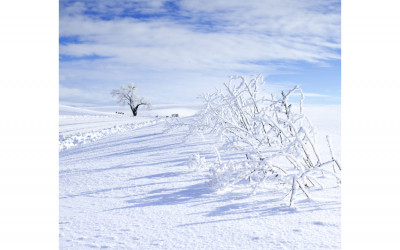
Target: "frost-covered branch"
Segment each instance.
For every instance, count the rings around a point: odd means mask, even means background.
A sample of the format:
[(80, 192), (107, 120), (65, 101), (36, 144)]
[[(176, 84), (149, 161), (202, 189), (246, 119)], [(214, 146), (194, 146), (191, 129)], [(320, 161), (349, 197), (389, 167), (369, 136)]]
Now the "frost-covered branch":
[[(218, 90), (214, 93), (202, 95), (205, 103), (203, 110), (197, 116), (192, 123), (186, 124), (190, 133), (211, 134), (220, 138), (223, 142), (218, 151), (233, 152), (244, 155), (244, 159), (224, 161), (219, 155), (217, 161), (207, 162), (199, 156), (194, 158), (197, 163), (193, 165), (210, 168), (211, 176), (210, 184), (219, 189), (244, 181), (251, 182), (256, 188), (261, 183), (278, 183), (290, 187), (290, 205), (294, 204), (297, 193), (302, 193), (308, 198), (312, 198), (306, 189), (316, 185), (323, 187), (316, 179), (322, 170), (340, 179), (337, 173), (332, 173), (326, 167), (335, 163), (339, 171), (341, 168), (328, 140), (328, 144), (331, 154), (331, 158), (325, 161), (322, 160), (315, 142), (315, 133), (311, 123), (303, 112), (303, 104), (304, 96), (302, 90), (297, 86), (281, 93), (281, 97), (277, 98), (272, 94), (270, 99), (259, 89), (264, 83), (262, 76), (258, 75), (248, 81), (244, 76), (234, 76), (230, 78), (229, 82), (224, 84), (224, 89)], [(300, 98), (298, 105), (298, 111), (289, 100), (293, 94), (299, 94)]]

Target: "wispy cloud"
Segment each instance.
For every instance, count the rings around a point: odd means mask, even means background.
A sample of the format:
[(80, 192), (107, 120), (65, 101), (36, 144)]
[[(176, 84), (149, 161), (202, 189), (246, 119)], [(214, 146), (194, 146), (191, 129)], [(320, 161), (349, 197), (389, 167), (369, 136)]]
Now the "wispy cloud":
[(91, 89), (83, 88), (85, 89), (79, 88), (73, 88), (67, 87), (61, 84), (60, 83), (59, 90), (59, 97), (61, 101), (62, 99), (61, 103), (71, 103), (78, 102), (90, 104), (107, 104), (107, 100), (110, 94), (106, 92), (101, 90), (100, 91)]
[[(98, 84), (108, 88), (113, 88), (127, 80), (132, 81), (155, 78), (154, 74), (171, 84), (180, 76), (179, 84), (181, 89), (189, 88), (194, 76), (198, 77), (195, 84), (210, 85), (201, 75), (220, 80), (231, 74), (273, 73), (279, 69), (275, 61), (302, 61), (314, 63), (323, 63), (328, 60), (340, 59), (340, 2), (325, 0), (296, 1), (292, 0), (250, 1), (232, 0), (196, 1), (185, 0), (173, 2), (169, 1), (102, 1), (60, 1), (60, 55), (71, 59), (60, 62), (60, 73), (63, 77), (62, 84), (78, 87), (79, 84)], [(143, 84), (156, 86), (155, 81), (145, 80)]]

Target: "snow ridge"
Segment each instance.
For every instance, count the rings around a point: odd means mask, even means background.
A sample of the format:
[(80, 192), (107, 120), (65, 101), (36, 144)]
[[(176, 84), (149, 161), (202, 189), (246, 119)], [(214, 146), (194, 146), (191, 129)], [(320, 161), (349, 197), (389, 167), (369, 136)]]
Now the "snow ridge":
[(112, 127), (99, 130), (93, 130), (89, 132), (82, 133), (82, 132), (71, 135), (59, 135), (59, 151), (71, 148), (76, 146), (93, 142), (107, 136), (119, 133), (126, 131), (144, 127), (154, 125), (162, 119), (157, 119), (159, 120), (155, 120), (138, 123), (134, 123), (119, 125), (115, 125)]

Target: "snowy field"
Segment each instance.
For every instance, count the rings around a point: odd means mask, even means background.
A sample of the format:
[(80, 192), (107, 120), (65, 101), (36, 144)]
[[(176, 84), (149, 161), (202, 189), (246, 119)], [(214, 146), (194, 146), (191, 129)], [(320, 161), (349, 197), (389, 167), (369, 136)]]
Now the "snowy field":
[(105, 107), (99, 107), (79, 108), (60, 105), (59, 117), (60, 117), (59, 127), (60, 137), (59, 135), (60, 150), (66, 149), (77, 145), (89, 143), (109, 135), (150, 125), (163, 121), (166, 116), (171, 116), (172, 112), (178, 113), (182, 116), (189, 116), (194, 114), (199, 105), (194, 105), (187, 107), (177, 107), (173, 105), (158, 107), (152, 110), (141, 112), (134, 120), (132, 117), (132, 113), (128, 107), (115, 106)]
[[(192, 138), (184, 142), (185, 132), (181, 130), (164, 133), (167, 117), (177, 112), (182, 119), (190, 120), (200, 107), (199, 105), (185, 105), (154, 106), (153, 110), (139, 110), (138, 117), (133, 118), (128, 107), (94, 107), (76, 108), (60, 105), (59, 197), (60, 201), (60, 249), (97, 249), (101, 248), (118, 249), (339, 249), (341, 245), (341, 226), (340, 221), (341, 207), (340, 188), (325, 179), (326, 188), (312, 194), (315, 199), (311, 201), (300, 195), (295, 208), (288, 207), (288, 197), (282, 199), (282, 193), (271, 190), (262, 190), (253, 195), (244, 188), (236, 188), (226, 192), (214, 192), (207, 184), (208, 171), (197, 171), (187, 168), (188, 155), (199, 153), (209, 159), (215, 157), (211, 138)], [(336, 154), (340, 159), (340, 106), (306, 106), (305, 111), (320, 135), (317, 139), (323, 154), (329, 153), (324, 144), (324, 136), (329, 133)]]

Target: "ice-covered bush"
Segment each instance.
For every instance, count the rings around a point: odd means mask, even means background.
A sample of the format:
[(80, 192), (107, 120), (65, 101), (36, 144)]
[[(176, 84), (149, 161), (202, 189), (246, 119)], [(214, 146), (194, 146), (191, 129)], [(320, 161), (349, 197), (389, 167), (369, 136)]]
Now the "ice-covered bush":
[[(204, 166), (210, 169), (211, 175), (210, 184), (219, 189), (245, 181), (249, 182), (255, 188), (262, 183), (276, 183), (283, 187), (288, 189), (288, 194), (290, 198), (290, 205), (293, 205), (298, 190), (311, 199), (307, 189), (314, 186), (323, 187), (316, 178), (322, 174), (334, 176), (340, 183), (340, 178), (337, 173), (341, 168), (333, 153), (327, 136), (327, 141), (331, 154), (330, 158), (325, 160), (321, 158), (315, 140), (314, 130), (312, 124), (304, 114), (302, 108), (304, 96), (302, 90), (297, 86), (287, 91), (282, 91), (279, 97), (264, 94), (260, 89), (264, 82), (262, 76), (258, 75), (249, 80), (241, 76), (231, 77), (228, 83), (224, 83), (224, 88), (211, 94), (204, 94), (205, 106), (192, 123), (187, 125), (190, 133), (211, 134), (218, 137), (222, 141), (221, 145), (216, 151), (217, 156), (215, 161), (207, 162), (198, 155), (191, 162), (196, 162), (196, 167)], [(224, 160), (220, 157), (220, 152), (234, 152), (242, 158)], [(289, 97), (299, 100), (297, 104), (289, 103)]]
[(196, 153), (189, 156), (188, 164), (189, 168), (196, 169), (204, 168), (206, 165), (207, 164), (205, 158), (200, 156), (198, 153)]

